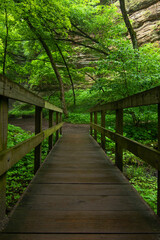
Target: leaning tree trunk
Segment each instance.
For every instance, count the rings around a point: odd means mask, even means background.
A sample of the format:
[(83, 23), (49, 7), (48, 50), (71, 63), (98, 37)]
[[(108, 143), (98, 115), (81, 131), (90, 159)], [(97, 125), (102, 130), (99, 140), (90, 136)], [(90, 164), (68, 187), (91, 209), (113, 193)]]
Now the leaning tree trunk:
[(65, 94), (64, 87), (62, 79), (55, 62), (51, 52), (48, 46), (45, 41), (41, 36), (36, 30), (34, 26), (31, 23), (28, 18), (26, 20), (28, 24), (28, 25), (32, 31), (37, 37), (40, 42), (45, 50), (50, 60), (50, 62), (55, 73), (58, 81), (59, 82), (60, 90), (60, 94), (62, 105), (63, 111), (65, 116), (67, 117), (68, 115), (67, 109), (65, 101)]
[(137, 41), (136, 34), (132, 26), (128, 17), (125, 5), (125, 0), (119, 0), (120, 4), (120, 6), (123, 18), (126, 26), (130, 35), (132, 43), (134, 49), (138, 49), (138, 45)]
[(61, 49), (57, 43), (55, 43), (62, 58), (66, 67), (70, 81), (71, 83), (73, 95), (74, 103), (75, 106), (76, 104), (76, 99), (74, 85), (71, 74), (70, 75), (70, 71), (68, 65), (62, 52)]
[(5, 45), (4, 49), (4, 53), (3, 64), (3, 75), (5, 75), (6, 65), (7, 50), (8, 44), (8, 30), (9, 32), (8, 23), (8, 17), (7, 12), (6, 1), (5, 4), (5, 19), (6, 33), (4, 47)]

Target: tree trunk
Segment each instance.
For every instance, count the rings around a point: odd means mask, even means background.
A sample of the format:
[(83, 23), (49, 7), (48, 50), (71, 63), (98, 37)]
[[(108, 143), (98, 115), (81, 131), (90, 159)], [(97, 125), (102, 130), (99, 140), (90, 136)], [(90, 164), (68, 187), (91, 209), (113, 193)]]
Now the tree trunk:
[(5, 42), (4, 51), (3, 66), (3, 75), (5, 75), (6, 65), (7, 50), (8, 44), (8, 29), (9, 31), (8, 26), (8, 17), (7, 12), (6, 1), (5, 4), (5, 18), (6, 32)]
[(68, 115), (67, 109), (65, 101), (65, 97), (64, 88), (63, 82), (60, 74), (54, 60), (51, 52), (48, 46), (41, 36), (36, 30), (34, 26), (33, 26), (29, 20), (30, 19), (24, 19), (27, 21), (28, 25), (32, 31), (37, 37), (38, 39), (41, 43), (46, 52), (46, 54), (47, 54), (49, 58), (53, 69), (56, 75), (57, 79), (59, 83), (60, 89), (60, 95), (62, 104), (62, 108), (65, 116), (67, 117)]
[(134, 49), (138, 49), (138, 45), (137, 41), (136, 34), (129, 20), (125, 6), (125, 0), (119, 0), (120, 4), (120, 6), (123, 18), (129, 33), (131, 38), (132, 44)]
[(60, 54), (61, 55), (67, 70), (69, 78), (70, 78), (70, 80), (72, 88), (74, 103), (74, 105), (76, 105), (76, 101), (75, 92), (74, 85), (71, 74), (70, 75), (70, 71), (67, 63), (61, 50), (58, 44), (56, 42), (56, 45)]

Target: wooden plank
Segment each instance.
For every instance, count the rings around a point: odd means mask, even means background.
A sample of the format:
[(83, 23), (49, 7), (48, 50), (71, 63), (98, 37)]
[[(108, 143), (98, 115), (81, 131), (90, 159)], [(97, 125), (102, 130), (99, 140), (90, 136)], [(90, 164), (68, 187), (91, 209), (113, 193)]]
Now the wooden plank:
[(26, 89), (20, 85), (11, 81), (7, 78), (4, 76), (0, 75), (0, 95), (2, 95), (9, 98), (17, 100), (31, 104), (36, 105), (42, 107), (44, 106), (44, 101), (43, 99), (39, 97), (35, 94)]
[(127, 184), (107, 184), (78, 184), (78, 187), (77, 184), (40, 184), (32, 183), (28, 191), (30, 193), (36, 195), (47, 195), (72, 196), (99, 196), (97, 195), (106, 196), (131, 196), (136, 194), (136, 193), (129, 183)]
[[(7, 141), (8, 123), (8, 99), (0, 96), (0, 151), (5, 150), (7, 147)], [(5, 216), (6, 212), (6, 174), (2, 174), (4, 175), (0, 176), (0, 229), (2, 224), (1, 223)]]
[(159, 240), (160, 236), (160, 234), (125, 234), (121, 233), (115, 234), (74, 234), (47, 234), (41, 233), (43, 234), (2, 234), (1, 239), (2, 240), (54, 240), (52, 239), (57, 240)]
[(149, 90), (144, 91), (122, 99), (112, 102), (107, 103), (102, 105), (96, 106), (90, 109), (90, 112), (99, 111), (99, 112), (103, 110), (111, 110), (122, 109), (126, 108), (142, 106), (156, 104), (160, 103), (160, 86), (153, 88)]
[(115, 184), (122, 183), (126, 183), (125, 178), (125, 177), (118, 175), (120, 174), (104, 173), (96, 173), (98, 174), (92, 173), (79, 173), (79, 174), (75, 172), (69, 173), (49, 173), (41, 172), (41, 173), (37, 175), (35, 179), (35, 183), (58, 183), (66, 183), (71, 184), (76, 183), (80, 184), (81, 183), (95, 184), (96, 183), (107, 184), (111, 184), (111, 183)]
[[(41, 107), (37, 107), (36, 105), (35, 110), (35, 135), (40, 134), (38, 133), (42, 132), (42, 109)], [(41, 143), (35, 147), (34, 165), (34, 174), (36, 173), (40, 166), (41, 162), (41, 157), (42, 145)]]
[(52, 211), (55, 211), (59, 209), (62, 211), (110, 211), (112, 208), (112, 211), (130, 211), (132, 208), (132, 211), (148, 211), (150, 210), (148, 206), (143, 203), (140, 199), (139, 196), (111, 196), (107, 195), (95, 196), (78, 196), (74, 195), (68, 196), (46, 195), (36, 195), (26, 194), (25, 196), (19, 205), (19, 210), (26, 209), (24, 210), (28, 209), (41, 210), (41, 209), (46, 210), (52, 209)]
[(11, 81), (7, 78), (4, 76), (0, 74), (0, 95), (5, 97), (13, 99), (30, 104), (45, 108), (56, 111), (61, 112), (63, 112), (63, 110), (55, 106), (44, 100), (43, 99), (32, 92), (26, 89), (20, 85)]
[(63, 126), (64, 123), (62, 122), (50, 128), (43, 131), (44, 133), (44, 139), (48, 137), (52, 134), (54, 133)]
[[(122, 171), (123, 171), (123, 150), (121, 144), (118, 143), (120, 142), (116, 142), (115, 151), (115, 162), (118, 168)], [(119, 109), (117, 110), (116, 111), (116, 133), (121, 134), (119, 135), (123, 135), (123, 109)]]
[(52, 134), (64, 124), (62, 123), (59, 124), (49, 129), (45, 130), (37, 135), (32, 137), (13, 147), (7, 150), (1, 151), (0, 154), (0, 176), (4, 174), (7, 171), (24, 156), (28, 153), (34, 148), (38, 145), (46, 138)]
[(44, 210), (25, 209), (19, 210), (17, 209), (11, 219), (9, 224), (5, 230), (6, 233), (13, 233), (17, 232), (22, 233), (46, 233), (66, 233), (64, 234), (73, 233), (114, 233), (124, 233), (128, 234), (135, 233), (150, 233), (160, 233), (160, 228), (159, 223), (157, 219), (154, 214), (149, 211), (111, 211), (113, 210), (107, 211), (53, 211), (52, 209)]
[(57, 107), (46, 101), (44, 101), (44, 108), (51, 110), (56, 112), (63, 113), (63, 110)]
[(92, 124), (92, 127), (97, 129), (97, 131), (102, 132), (104, 132), (106, 136), (114, 141), (119, 143), (121, 146), (123, 148), (131, 152), (149, 164), (153, 167), (159, 170), (160, 170), (160, 160), (159, 162), (160, 156), (160, 152), (154, 149), (148, 147), (135, 141), (129, 139), (117, 133), (115, 133), (109, 130), (105, 129), (98, 125)]

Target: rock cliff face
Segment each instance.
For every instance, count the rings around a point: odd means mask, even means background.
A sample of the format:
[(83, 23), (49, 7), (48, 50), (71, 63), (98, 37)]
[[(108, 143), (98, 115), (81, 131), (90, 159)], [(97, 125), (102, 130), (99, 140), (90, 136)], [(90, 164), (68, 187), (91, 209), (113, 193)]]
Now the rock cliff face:
[(132, 21), (133, 26), (137, 34), (137, 38), (139, 45), (150, 42), (157, 42), (157, 46), (158, 44), (160, 47), (160, 0), (126, 0), (126, 8), (130, 18)]

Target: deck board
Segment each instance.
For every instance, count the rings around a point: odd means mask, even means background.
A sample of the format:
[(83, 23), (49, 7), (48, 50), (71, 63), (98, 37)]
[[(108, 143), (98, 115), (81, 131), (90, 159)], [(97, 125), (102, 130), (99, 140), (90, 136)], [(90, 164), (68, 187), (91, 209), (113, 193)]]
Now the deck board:
[(1, 240), (52, 240), (119, 240), (136, 240), (156, 240), (160, 239), (160, 226), (159, 219), (142, 199), (119, 170), (110, 161), (98, 144), (86, 133), (74, 132), (66, 133), (58, 142), (33, 180), (20, 203), (12, 215), (8, 224), (4, 231), (0, 236)]

